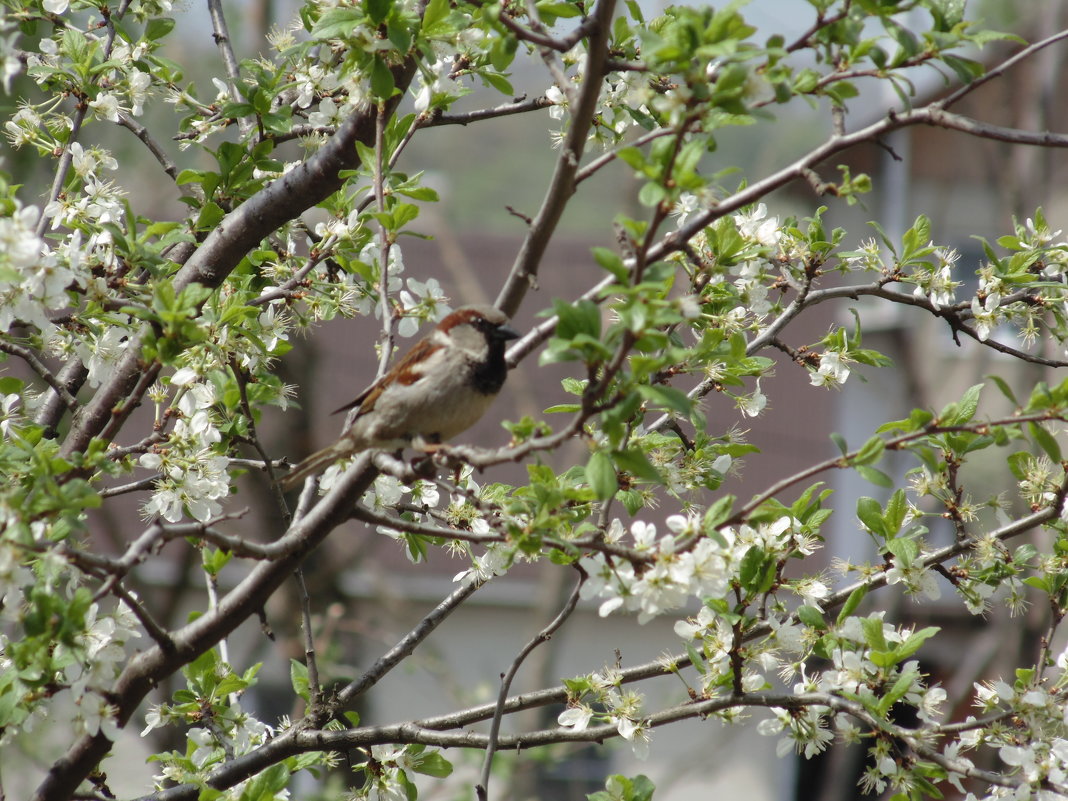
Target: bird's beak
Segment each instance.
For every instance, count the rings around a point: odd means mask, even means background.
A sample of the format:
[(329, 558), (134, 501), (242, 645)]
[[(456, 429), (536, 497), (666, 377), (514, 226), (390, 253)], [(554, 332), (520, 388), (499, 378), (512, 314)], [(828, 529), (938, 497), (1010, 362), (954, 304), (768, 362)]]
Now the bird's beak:
[(503, 341), (506, 341), (520, 338), (520, 333), (510, 326), (506, 324), (497, 327), (495, 331), (495, 337)]

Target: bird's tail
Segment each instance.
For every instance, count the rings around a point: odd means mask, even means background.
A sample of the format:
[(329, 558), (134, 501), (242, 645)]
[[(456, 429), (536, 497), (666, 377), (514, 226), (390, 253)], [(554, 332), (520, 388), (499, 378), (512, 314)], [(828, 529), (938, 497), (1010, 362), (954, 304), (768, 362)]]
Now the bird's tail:
[(297, 464), (292, 471), (279, 480), (279, 485), (284, 489), (291, 489), (308, 477), (323, 470), (335, 462), (351, 453), (351, 448), (344, 447), (341, 443), (335, 443), (312, 454)]

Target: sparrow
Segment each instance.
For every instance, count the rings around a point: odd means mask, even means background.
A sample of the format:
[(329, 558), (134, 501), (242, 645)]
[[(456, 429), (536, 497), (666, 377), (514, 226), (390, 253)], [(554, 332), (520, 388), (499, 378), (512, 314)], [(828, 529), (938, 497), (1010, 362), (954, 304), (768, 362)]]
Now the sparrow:
[(398, 450), (409, 445), (426, 451), (468, 429), (478, 421), (501, 389), (506, 379), (505, 344), (520, 335), (507, 324), (507, 317), (496, 308), (486, 305), (473, 305), (459, 308), (445, 316), (429, 334), (417, 343), (383, 376), (334, 414), (354, 408), (338, 441), (301, 461), (280, 483), (287, 488), (341, 459), (369, 449)]

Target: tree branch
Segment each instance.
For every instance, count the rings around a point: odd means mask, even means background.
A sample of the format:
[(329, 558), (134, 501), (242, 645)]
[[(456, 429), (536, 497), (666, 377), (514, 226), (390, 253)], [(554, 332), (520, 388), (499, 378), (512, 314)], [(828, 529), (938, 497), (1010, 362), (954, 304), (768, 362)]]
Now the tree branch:
[(535, 216), (519, 249), (509, 275), (494, 304), (509, 316), (514, 316), (528, 290), (536, 279), (541, 259), (567, 203), (575, 190), (575, 178), (596, 109), (602, 82), (615, 0), (598, 0), (590, 19), (586, 72), (572, 114), (569, 127), (548, 189), (538, 212)]
[[(119, 726), (125, 726), (142, 700), (158, 683), (220, 641), (265, 604), (267, 600), (290, 575), (308, 553), (320, 544), (334, 528), (348, 518), (350, 507), (370, 486), (375, 474), (369, 467), (369, 459), (362, 457), (306, 516), (297, 520), (276, 543), (287, 555), (274, 561), (261, 562), (232, 590), (220, 599), (219, 606), (172, 633), (174, 648), (171, 652), (158, 646), (138, 654), (130, 660), (112, 687), (109, 700), (116, 709)], [(111, 748), (111, 742), (102, 732), (78, 738), (63, 757), (56, 761), (32, 797), (33, 801), (65, 801)]]
[(4, 351), (21, 359), (54, 391), (59, 399), (68, 410), (75, 410), (78, 405), (76, 398), (70, 393), (62, 381), (53, 374), (31, 349), (12, 343), (0, 337), (0, 351)]
[[(314, 155), (261, 190), (228, 214), (211, 232), (175, 276), (173, 286), (177, 294), (194, 282), (210, 288), (217, 288), (247, 253), (274, 230), (336, 191), (344, 183), (338, 174), (359, 164), (355, 141), (371, 146), (374, 140), (375, 108), (365, 108), (351, 115)], [(84, 450), (90, 440), (99, 434), (110, 420), (120, 425), (141, 398), (130, 394), (149, 366), (142, 363), (141, 351), (147, 332), (128, 344), (113, 371), (113, 376), (76, 415), (60, 451), (65, 457)], [(409, 59), (392, 70), (395, 84), (401, 91), (386, 103), (388, 111), (394, 110), (415, 72), (415, 59)], [(113, 418), (112, 409), (121, 408)]]
[(580, 591), (586, 579), (585, 574), (580, 574), (580, 578), (564, 606), (557, 615), (522, 648), (502, 678), (495, 712), (491, 722), (480, 781), (476, 788), (476, 795), (479, 801), (487, 801), (492, 762), (500, 735), (500, 727), (505, 705), (512, 682), (520, 666), (534, 649), (549, 639), (571, 615), (576, 607), (580, 596)]
[(241, 101), (241, 96), (237, 86), (241, 79), (239, 65), (233, 50), (224, 13), (222, 7), (221, 0), (207, 0), (208, 8), (213, 30), (213, 38), (220, 52), (228, 78), (228, 86), (231, 99), (236, 103)]
[(952, 106), (968, 95), (987, 83), (1001, 76), (1014, 66), (1026, 60), (1038, 52), (1053, 44), (1068, 38), (1068, 30), (1062, 30), (1027, 46), (969, 83), (965, 84), (942, 100), (937, 104), (943, 109)]
[[(130, 131), (143, 143), (165, 172), (172, 180), (176, 180), (179, 173), (178, 168), (158, 142), (152, 136), (147, 128), (125, 113), (119, 113), (119, 124)], [(193, 191), (202, 195), (203, 191), (200, 185), (196, 184), (191, 187)]]
[(430, 117), (422, 126), (427, 128), (451, 125), (458, 125), (465, 126), (471, 123), (544, 109), (553, 105), (544, 95), (531, 99), (518, 100), (490, 108), (471, 111), (437, 114)]

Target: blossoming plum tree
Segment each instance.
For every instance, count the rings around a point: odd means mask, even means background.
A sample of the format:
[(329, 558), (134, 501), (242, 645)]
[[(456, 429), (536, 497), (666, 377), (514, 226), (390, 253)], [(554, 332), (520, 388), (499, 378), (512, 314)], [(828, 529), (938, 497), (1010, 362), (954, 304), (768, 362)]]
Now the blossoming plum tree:
[[(971, 287), (954, 252), (934, 242), (924, 216), (902, 235), (827, 229), (815, 201), (807, 219), (782, 219), (767, 208), (768, 194), (796, 179), (846, 204), (870, 189), (870, 178), (844, 170), (834, 183), (817, 173), (847, 148), (911, 126), (932, 126), (1021, 146), (1066, 147), (1068, 135), (987, 125), (955, 110), (976, 88), (1068, 38), (1068, 30), (1014, 48), (988, 69), (975, 54), (1009, 37), (973, 26), (955, 0), (797, 0), (808, 26), (796, 38), (762, 37), (737, 4), (674, 6), (651, 18), (631, 0), (488, 1), (448, 0), (307, 0), (262, 56), (238, 59), (219, 2), (207, 0), (221, 67), (210, 85), (192, 85), (166, 48), (177, 11), (168, 0), (6, 0), (0, 44), (4, 89), (21, 97), (3, 125), (17, 161), (49, 170), (42, 185), (0, 182), (0, 399), (0, 744), (8, 744), (62, 709), (74, 710), (65, 754), (40, 776), (36, 800), (113, 797), (99, 766), (122, 731), (165, 730), (185, 746), (156, 754), (158, 782), (145, 799), (286, 799), (292, 782), (353, 753), (355, 797), (412, 798), (415, 772), (445, 782), (448, 747), (481, 750), (485, 766), (471, 794), (490, 798), (490, 768), (499, 751), (622, 738), (641, 754), (659, 728), (690, 717), (734, 722), (748, 709), (787, 752), (815, 756), (835, 741), (862, 743), (871, 756), (862, 789), (908, 798), (938, 797), (947, 783), (976, 798), (1068, 798), (1068, 656), (1053, 644), (1068, 603), (1068, 473), (1059, 442), (1068, 413), (1068, 380), (1034, 381), (1023, 394), (996, 376), (939, 410), (917, 409), (745, 501), (719, 489), (752, 448), (702, 415), (702, 398), (722, 392), (759, 426), (772, 348), (789, 354), (817, 387), (840, 388), (858, 368), (895, 369), (862, 341), (861, 324), (835, 324), (819, 342), (790, 342), (790, 323), (828, 300), (868, 298), (876, 305), (909, 304), (947, 323), (947, 331), (1054, 374), (1067, 363), (1068, 245), (1039, 212), (983, 235), (985, 258)], [(398, 238), (437, 194), (397, 164), (407, 146), (437, 126), (479, 123), (510, 114), (544, 123), (558, 153), (511, 267), (495, 277), (498, 307), (513, 315), (525, 301), (556, 229), (591, 177), (614, 169), (635, 177), (636, 204), (621, 204), (616, 237), (591, 249), (604, 279), (561, 300), (508, 351), (512, 364), (533, 357), (574, 367), (554, 422), (514, 421), (505, 449), (447, 445), (428, 464), (368, 453), (308, 484), (293, 508), (273, 495), (285, 525), (265, 540), (232, 533), (222, 524), (246, 503), (234, 495), (236, 474), (254, 469), (276, 480), (287, 463), (264, 448), (255, 428), (264, 409), (289, 402), (281, 373), (292, 334), (339, 315), (378, 316), (383, 367), (402, 338), (449, 308), (435, 279), (405, 274)], [(441, 622), (519, 558), (549, 562), (575, 576), (575, 592), (542, 634), (566, 625), (580, 599), (596, 599), (600, 614), (668, 621), (679, 637), (677, 653), (655, 663), (601, 668), (521, 697), (508, 695), (515, 671), (541, 638), (516, 655), (495, 703), (390, 726), (359, 722), (353, 705)], [(354, 517), (405, 540), (412, 553), (450, 546), (471, 556), (454, 592), (362, 676), (346, 684), (321, 678), (305, 591), (305, 658), (292, 666), (295, 720), (256, 720), (239, 702), (258, 668), (229, 662), (226, 637), (260, 612), (341, 523)], [(941, 710), (946, 693), (921, 671), (917, 655), (939, 632), (898, 622), (864, 603), (868, 595), (935, 595), (937, 575), (949, 580), (965, 612), (980, 615), (993, 604), (1047, 609), (1047, 631), (1036, 654), (1020, 654), (1017, 672), (974, 686), (974, 714), (952, 721)], [(758, 176), (709, 171), (702, 160), (726, 126), (767, 124), (798, 98), (827, 120), (827, 137), (795, 161)], [(166, 627), (128, 585), (136, 571), (166, 556), (177, 539), (198, 547), (205, 579), (188, 624)], [(183, 194), (186, 214), (154, 220), (127, 191), (103, 132), (124, 127)], [(842, 564), (840, 581), (811, 566), (831, 512), (853, 518), (873, 543), (874, 564)], [(93, 520), (133, 494), (146, 520), (138, 537), (111, 550), (89, 535)], [(888, 492), (842, 509), (822, 483), (832, 471), (856, 471)], [(674, 671), (691, 691), (671, 707), (647, 708), (641, 682)], [(566, 707), (552, 727), (502, 734), (504, 717), (552, 703)], [(901, 102), (852, 130), (844, 112), (891, 84)], [(516, 99), (508, 77), (518, 57), (534, 56), (544, 91)], [(539, 459), (573, 439), (588, 444), (589, 457), (558, 476)], [(597, 799), (647, 799), (653, 790), (646, 778), (613, 776)], [(472, 471), (517, 461), (528, 466), (527, 484), (474, 483)], [(957, 80), (939, 100), (919, 103), (910, 79), (929, 70)], [(1012, 498), (960, 469), (993, 453)], [(979, 416), (980, 392), (1003, 391), (1012, 411), (993, 419)], [(179, 146), (210, 156), (212, 166), (179, 170), (172, 155)], [(939, 548), (927, 534), (931, 519), (950, 520), (956, 537)], [(890, 451), (912, 461), (907, 475), (891, 475), (875, 466)], [(225, 563), (245, 565), (239, 582), (222, 588), (215, 579)], [(453, 109), (461, 95), (479, 101), (472, 112)], [(142, 403), (156, 411), (145, 423), (131, 413)], [(316, 206), (326, 221), (311, 225), (301, 215)]]

